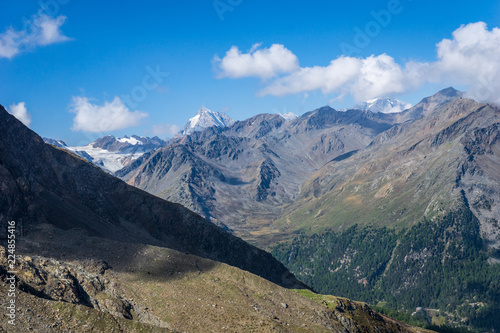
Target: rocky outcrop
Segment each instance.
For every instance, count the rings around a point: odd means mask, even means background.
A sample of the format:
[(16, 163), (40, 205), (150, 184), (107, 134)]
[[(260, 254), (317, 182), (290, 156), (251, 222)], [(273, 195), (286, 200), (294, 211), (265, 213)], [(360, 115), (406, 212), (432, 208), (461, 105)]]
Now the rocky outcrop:
[(265, 159), (261, 164), (259, 170), (259, 182), (258, 180), (256, 199), (259, 202), (265, 200), (269, 195), (274, 196), (276, 195), (276, 192), (272, 191), (272, 183), (275, 183), (277, 178), (280, 176), (280, 172), (274, 164), (271, 159)]

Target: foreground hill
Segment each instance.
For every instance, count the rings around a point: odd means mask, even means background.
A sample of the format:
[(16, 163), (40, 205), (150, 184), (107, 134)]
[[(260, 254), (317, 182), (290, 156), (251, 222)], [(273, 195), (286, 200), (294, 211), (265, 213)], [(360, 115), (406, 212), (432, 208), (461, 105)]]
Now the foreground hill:
[[(310, 299), (313, 294), (288, 290), (250, 273), (228, 265), (166, 248), (149, 245), (125, 243), (89, 236), (80, 230), (63, 231), (48, 225), (40, 225), (28, 235), (23, 238), (18, 248), (23, 255), (18, 257), (18, 286), (21, 291), (16, 298), (18, 310), (15, 330), (8, 326), (4, 313), (0, 314), (0, 326), (9, 332), (24, 332), (31, 330), (38, 332), (144, 332), (329, 332), (421, 332), (374, 312), (364, 304), (337, 297), (328, 297), (325, 302)], [(0, 253), (0, 264), (6, 267), (5, 256)], [(1, 293), (6, 292), (6, 283), (0, 283)]]

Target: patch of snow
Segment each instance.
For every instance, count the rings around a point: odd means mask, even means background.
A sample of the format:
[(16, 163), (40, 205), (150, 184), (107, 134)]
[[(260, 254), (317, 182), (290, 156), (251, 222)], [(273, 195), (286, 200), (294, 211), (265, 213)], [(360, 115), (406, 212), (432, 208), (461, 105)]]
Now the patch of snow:
[(124, 138), (120, 138), (116, 140), (123, 143), (128, 143), (132, 145), (141, 145), (144, 143), (138, 140), (134, 137), (129, 137), (131, 138), (126, 137), (122, 137)]
[(401, 112), (413, 106), (411, 104), (394, 99), (388, 98), (375, 98), (359, 104), (355, 105), (352, 109), (358, 109), (366, 111), (370, 111), (375, 113), (379, 112), (384, 113), (396, 113)]
[(292, 112), (288, 112), (283, 114), (279, 113), (278, 114), (286, 120), (288, 120), (286, 121), (292, 120), (297, 118), (300, 117)]
[(92, 157), (92, 161), (91, 162), (99, 166), (105, 170), (113, 173), (117, 171), (125, 166), (124, 160), (129, 158), (133, 161), (142, 156), (144, 152), (143, 151), (132, 153), (115, 152), (111, 152), (105, 149), (99, 148), (95, 148), (90, 144), (86, 146), (67, 147), (68, 150), (72, 151), (78, 155), (83, 156), (80, 152), (84, 152)]

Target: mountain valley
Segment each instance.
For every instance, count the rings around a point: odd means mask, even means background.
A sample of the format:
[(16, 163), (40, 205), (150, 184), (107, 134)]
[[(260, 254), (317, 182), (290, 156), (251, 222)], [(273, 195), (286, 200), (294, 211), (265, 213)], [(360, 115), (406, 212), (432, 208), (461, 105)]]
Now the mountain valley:
[[(108, 332), (253, 331), (257, 332), (286, 331), (294, 332), (329, 331), (357, 332), (362, 331), (425, 332), (374, 312), (365, 304), (338, 297), (315, 295), (268, 253), (248, 244), (178, 204), (168, 202), (128, 185), (77, 155), (47, 143), (0, 107), (0, 181), (0, 224), (4, 230), (14, 222), (15, 248), (2, 235), (0, 251), (0, 290), (7, 295), (15, 284), (16, 326), (10, 325), (7, 313), (1, 312), (0, 330), (11, 332), (85, 332), (89, 331)], [(12, 298), (2, 297), (2, 307), (6, 308)], [(15, 255), (15, 263), (9, 261)]]
[[(295, 315), (283, 322), (277, 311), (284, 304), (302, 301), (308, 288), (293, 275), (323, 294), (340, 295), (367, 302), (381, 311), (400, 311), (410, 323), (416, 308), (432, 309), (417, 321), (421, 325), (465, 325), (486, 332), (500, 325), (493, 315), (500, 307), (498, 294), (500, 275), (500, 207), (497, 202), (500, 174), (499, 122), (500, 110), (494, 105), (477, 103), (453, 88), (447, 88), (401, 112), (376, 112), (352, 109), (341, 111), (323, 107), (298, 117), (263, 113), (243, 121), (216, 121), (210, 110), (202, 108), (184, 130), (190, 132), (167, 141), (134, 136), (125, 138), (103, 137), (88, 146), (118, 154), (132, 154), (142, 147), (139, 154), (114, 173), (129, 185), (87, 163), (100, 164), (61, 142), (45, 139), (50, 145), (44, 145), (40, 138), (18, 125), (17, 132), (5, 122), (2, 165), (5, 170), (3, 180), (12, 193), (1, 196), (2, 206), (10, 208), (1, 214), (20, 221), (27, 232), (22, 247), (23, 253), (37, 262), (56, 260), (72, 273), (88, 259), (74, 243), (93, 248), (101, 241), (108, 248), (121, 248), (117, 241), (139, 244), (108, 257), (101, 248), (93, 259), (111, 263), (114, 281), (133, 290), (141, 287), (133, 283), (146, 274), (153, 279), (170, 279), (165, 271), (179, 271), (194, 293), (196, 283), (211, 284), (213, 272), (218, 272), (215, 281), (236, 268), (245, 276), (242, 281), (265, 279), (284, 287), (305, 290), (279, 295), (287, 299), (266, 309), (280, 322), (259, 319), (266, 328), (294, 325), (292, 331), (300, 331)], [(145, 325), (176, 330), (188, 327), (166, 317), (164, 312), (148, 313), (149, 303), (131, 302), (137, 294), (89, 291), (92, 297), (56, 295), (27, 272), (25, 291), (52, 300), (92, 306), (116, 317), (131, 318)], [(45, 162), (29, 159), (30, 147), (24, 154), (6, 155), (11, 148), (8, 139), (21, 134)], [(58, 234), (57, 239), (74, 239), (61, 247), (66, 250), (53, 257), (41, 250), (55, 245), (39, 234)], [(140, 260), (124, 262), (117, 257), (161, 261), (164, 268), (139, 264)], [(186, 266), (186, 273), (172, 262), (161, 260), (165, 255)], [(236, 238), (233, 234), (261, 248), (268, 249), (280, 263), (269, 254)], [(232, 318), (232, 314), (209, 319), (212, 324)], [(263, 306), (239, 299), (234, 303), (259, 308)], [(337, 325), (327, 319), (318, 330)], [(201, 322), (194, 319), (188, 326), (194, 330)], [(100, 194), (96, 194), (88, 184), (97, 184)], [(233, 282), (225, 277), (224, 286), (230, 289)], [(174, 310), (177, 319), (182, 317), (182, 310)], [(245, 326), (256, 319), (244, 317)], [(65, 252), (76, 254), (72, 259), (65, 258)], [(102, 292), (112, 299), (103, 303)], [(221, 303), (207, 294), (210, 303)], [(150, 254), (165, 253), (151, 260)], [(57, 246), (50, 251), (58, 254)]]
[[(271, 249), (276, 257), (302, 279), (322, 293), (343, 295), (411, 313), (416, 307), (439, 308), (450, 325), (464, 322), (478, 329), (498, 327), (499, 323), (482, 318), (495, 312), (499, 304), (497, 295), (500, 257), (500, 213), (497, 201), (500, 175), (498, 143), (499, 110), (495, 105), (477, 103), (453, 88), (447, 88), (402, 112), (389, 113), (355, 110), (337, 111), (326, 106), (288, 121), (277, 115), (262, 114), (225, 128), (213, 127), (175, 140), (163, 148), (146, 154), (115, 174), (131, 184), (166, 199), (181, 203), (222, 227), (261, 247)], [(334, 250), (339, 239), (345, 239), (345, 244)], [(455, 289), (448, 284), (459, 276)], [(461, 249), (468, 255), (461, 255), (453, 248)], [(435, 238), (425, 237), (430, 229)], [(353, 267), (344, 261), (359, 263)], [(409, 266), (399, 266), (402, 260)], [(472, 274), (480, 271), (483, 277)]]

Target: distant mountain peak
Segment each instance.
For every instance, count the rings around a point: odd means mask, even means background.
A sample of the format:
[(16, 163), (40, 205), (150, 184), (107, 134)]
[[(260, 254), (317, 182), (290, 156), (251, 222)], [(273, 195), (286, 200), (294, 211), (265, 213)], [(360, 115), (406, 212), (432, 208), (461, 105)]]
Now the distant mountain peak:
[(47, 143), (58, 147), (63, 148), (67, 147), (67, 144), (62, 140), (56, 140), (49, 138), (43, 137), (42, 139)]
[(288, 112), (283, 114), (282, 113), (278, 113), (278, 115), (279, 115), (283, 118), (288, 121), (291, 120), (298, 118), (299, 116), (292, 112)]
[(181, 135), (188, 135), (194, 132), (203, 130), (206, 128), (214, 126), (225, 128), (231, 126), (235, 121), (228, 115), (226, 113), (213, 111), (209, 109), (202, 106), (198, 111), (194, 117), (190, 118), (186, 124), (181, 131)]
[(417, 118), (431, 114), (435, 109), (441, 105), (445, 104), (457, 98), (462, 98), (464, 95), (464, 93), (455, 89), (452, 86), (447, 88), (443, 89), (433, 95), (424, 98), (417, 104), (407, 111), (411, 119)]
[(452, 87), (447, 87), (449, 88), (445, 88), (436, 93), (436, 95), (450, 96), (453, 97), (459, 97), (463, 96), (463, 92), (459, 91)]
[(214, 112), (209, 109), (203, 106), (198, 110), (197, 115), (200, 115), (204, 113), (210, 113)]
[(403, 111), (412, 107), (411, 104), (394, 99), (385, 97), (378, 97), (356, 105), (352, 109), (358, 109), (375, 113), (381, 112), (382, 113), (398, 113)]

